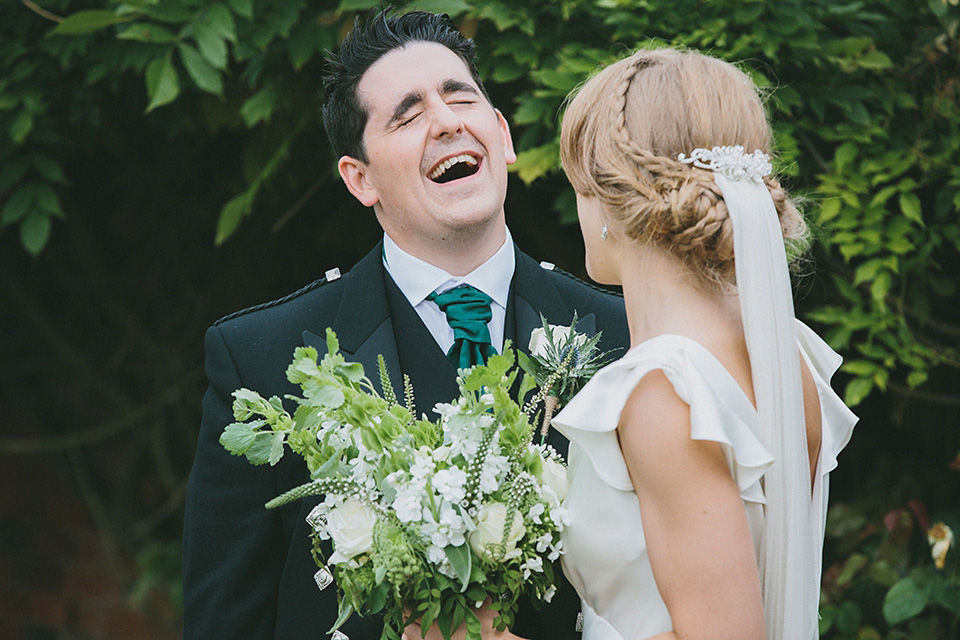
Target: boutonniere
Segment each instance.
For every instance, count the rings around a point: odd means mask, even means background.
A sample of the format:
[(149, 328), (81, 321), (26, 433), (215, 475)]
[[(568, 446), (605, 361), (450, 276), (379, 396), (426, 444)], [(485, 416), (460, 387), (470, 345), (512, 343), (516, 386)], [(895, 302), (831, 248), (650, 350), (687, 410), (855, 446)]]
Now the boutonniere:
[(597, 346), (603, 332), (591, 337), (576, 331), (578, 317), (575, 311), (570, 326), (551, 325), (541, 313), (542, 327), (533, 330), (528, 347), (529, 355), (517, 351), (518, 364), (525, 373), (521, 388), (521, 398), (536, 387), (540, 391), (529, 401), (525, 409), (531, 412), (542, 400), (544, 409), (540, 431), (542, 443), (546, 440), (553, 414), (570, 400), (603, 365), (605, 357), (611, 352), (601, 352)]

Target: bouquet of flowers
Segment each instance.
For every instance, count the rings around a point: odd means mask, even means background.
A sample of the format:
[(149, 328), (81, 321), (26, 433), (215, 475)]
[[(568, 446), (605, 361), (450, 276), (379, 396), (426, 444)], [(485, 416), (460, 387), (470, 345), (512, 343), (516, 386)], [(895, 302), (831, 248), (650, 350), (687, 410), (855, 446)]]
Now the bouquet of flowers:
[[(486, 364), (458, 372), (459, 397), (449, 404), (437, 404), (438, 421), (415, 417), (412, 391), (406, 378), (402, 404), (391, 387), (382, 358), (379, 371), (383, 396), (379, 395), (359, 364), (344, 361), (334, 332), (327, 330), (327, 354), (318, 362), (318, 352), (310, 347), (297, 348), (286, 376), (303, 391), (292, 416), (277, 397), (266, 399), (246, 388), (234, 392), (234, 422), (220, 436), (223, 447), (255, 464), (277, 464), (287, 447), (304, 458), (313, 480), (274, 499), (266, 506), (273, 507), (313, 494), (325, 497), (310, 514), (318, 584), (336, 582), (340, 604), (336, 630), (354, 613), (384, 615), (383, 638), (398, 640), (405, 626), (418, 619), (424, 630), (435, 621), (446, 639), (463, 623), (469, 640), (480, 639), (480, 622), (473, 610), (486, 601), (497, 614), (496, 625), (501, 630), (512, 623), (521, 596), (532, 596), (534, 602), (550, 601), (556, 590), (554, 562), (562, 552), (560, 537), (567, 516), (561, 504), (567, 489), (566, 466), (551, 446), (532, 444), (533, 426), (509, 392), (517, 374), (509, 345)], [(325, 557), (323, 541), (332, 540), (332, 555)]]

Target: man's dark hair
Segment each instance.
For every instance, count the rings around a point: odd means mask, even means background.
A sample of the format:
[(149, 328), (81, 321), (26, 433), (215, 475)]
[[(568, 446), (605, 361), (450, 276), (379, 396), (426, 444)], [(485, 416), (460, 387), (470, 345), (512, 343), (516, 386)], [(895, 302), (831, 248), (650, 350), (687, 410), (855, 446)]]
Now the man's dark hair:
[(368, 14), (366, 25), (362, 25), (359, 17), (355, 18), (354, 27), (341, 44), (338, 55), (331, 53), (328, 57), (329, 69), (324, 79), (326, 97), (322, 111), (324, 125), (332, 148), (337, 157), (348, 155), (366, 163), (367, 159), (362, 136), (369, 116), (356, 93), (363, 74), (382, 56), (411, 42), (435, 42), (448, 48), (462, 59), (484, 96), (489, 99), (474, 62), (475, 48), (473, 41), (467, 38), (456, 28), (447, 15), (415, 10), (398, 15), (389, 7), (376, 13)]

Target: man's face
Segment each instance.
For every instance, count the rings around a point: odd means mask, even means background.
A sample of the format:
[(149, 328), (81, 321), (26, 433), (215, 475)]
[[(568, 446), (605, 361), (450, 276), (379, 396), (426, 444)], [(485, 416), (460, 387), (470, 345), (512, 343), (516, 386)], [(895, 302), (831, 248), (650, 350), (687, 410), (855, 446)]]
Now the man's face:
[(507, 165), (516, 159), (506, 122), (484, 97), (463, 61), (448, 48), (433, 42), (414, 42), (386, 54), (369, 68), (358, 85), (358, 96), (369, 113), (364, 135), (367, 163), (347, 156), (340, 159), (339, 169), (350, 191), (366, 206), (373, 206), (384, 230), (403, 248), (418, 255), (423, 247), (466, 238), (502, 222), (507, 182)]

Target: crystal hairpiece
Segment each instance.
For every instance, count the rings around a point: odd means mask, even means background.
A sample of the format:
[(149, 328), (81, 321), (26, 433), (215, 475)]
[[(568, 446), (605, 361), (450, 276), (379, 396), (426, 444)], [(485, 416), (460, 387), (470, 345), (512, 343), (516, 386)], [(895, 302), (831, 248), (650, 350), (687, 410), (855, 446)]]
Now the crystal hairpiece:
[(736, 146), (718, 146), (711, 149), (699, 148), (692, 151), (689, 157), (682, 153), (678, 155), (678, 160), (697, 167), (714, 171), (722, 174), (732, 180), (740, 180), (747, 179), (760, 183), (764, 177), (772, 172), (772, 166), (768, 155), (759, 150), (749, 154), (745, 153), (743, 146)]

